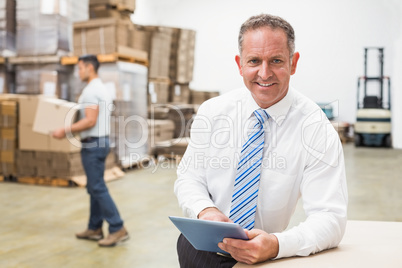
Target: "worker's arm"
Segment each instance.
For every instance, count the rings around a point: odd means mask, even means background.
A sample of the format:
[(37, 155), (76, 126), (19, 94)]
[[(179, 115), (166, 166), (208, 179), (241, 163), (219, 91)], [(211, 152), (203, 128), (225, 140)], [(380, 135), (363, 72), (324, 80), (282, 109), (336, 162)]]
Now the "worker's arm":
[(85, 108), (85, 117), (75, 123), (74, 123), (70, 126), (60, 128), (54, 131), (53, 130), (52, 137), (60, 139), (65, 138), (67, 133), (71, 132), (72, 133), (80, 132), (90, 128), (94, 127), (97, 121), (98, 116), (99, 112), (99, 106), (97, 105), (92, 105)]

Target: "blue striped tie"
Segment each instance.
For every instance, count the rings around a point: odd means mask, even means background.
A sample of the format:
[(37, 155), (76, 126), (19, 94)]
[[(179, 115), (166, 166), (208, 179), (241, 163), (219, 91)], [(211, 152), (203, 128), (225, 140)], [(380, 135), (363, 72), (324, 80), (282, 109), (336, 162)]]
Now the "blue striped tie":
[(255, 217), (260, 178), (260, 175), (264, 144), (264, 129), (263, 124), (269, 117), (268, 113), (265, 110), (259, 109), (254, 111), (254, 114), (256, 123), (248, 137), (247, 142), (243, 145), (240, 156), (240, 160), (237, 167), (236, 176), (232, 198), (231, 209), (229, 218), (240, 225), (244, 228), (250, 230), (254, 228)]

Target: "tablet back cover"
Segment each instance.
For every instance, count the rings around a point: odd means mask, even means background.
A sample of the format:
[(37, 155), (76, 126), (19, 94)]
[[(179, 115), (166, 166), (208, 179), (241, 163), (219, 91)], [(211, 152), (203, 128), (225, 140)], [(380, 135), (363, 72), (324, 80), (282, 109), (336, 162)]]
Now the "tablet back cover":
[(170, 216), (169, 217), (174, 224), (194, 247), (198, 250), (208, 251), (213, 252), (217, 252), (229, 254), (218, 247), (218, 243), (222, 242), (223, 238), (234, 238), (239, 239), (248, 240), (247, 235), (239, 224), (223, 222), (211, 221)]

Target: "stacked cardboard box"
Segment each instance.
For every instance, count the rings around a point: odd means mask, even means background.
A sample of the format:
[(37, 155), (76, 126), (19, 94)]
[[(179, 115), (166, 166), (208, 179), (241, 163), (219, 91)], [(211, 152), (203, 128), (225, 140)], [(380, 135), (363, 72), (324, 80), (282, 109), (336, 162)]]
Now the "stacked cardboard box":
[(64, 66), (57, 63), (37, 63), (33, 64), (28, 62), (26, 63), (19, 63), (15, 65), (16, 75), (16, 93), (21, 94), (42, 94), (48, 96), (55, 96), (64, 99), (69, 99), (70, 95), (69, 79), (74, 69), (70, 66)]
[(195, 104), (201, 104), (205, 101), (209, 99), (214, 97), (219, 96), (219, 92), (215, 91), (202, 91), (190, 90), (190, 103)]
[(149, 68), (149, 79), (169, 79), (169, 75), (170, 59), (171, 50), (172, 38), (176, 31), (176, 29), (167, 27), (157, 26), (143, 26), (137, 25), (131, 29), (131, 43), (133, 47), (137, 49), (141, 49), (145, 50), (148, 54)]
[[(134, 103), (134, 99), (130, 101), (126, 101), (118, 100), (114, 101), (115, 109), (112, 114), (111, 121), (111, 143), (114, 148), (118, 162), (123, 167), (130, 167), (136, 164), (147, 155), (148, 151), (147, 129), (146, 110), (139, 109)], [(146, 90), (144, 96), (145, 98)]]
[(185, 137), (181, 138), (173, 139), (156, 143), (155, 149), (154, 151), (156, 155), (163, 155), (168, 157), (172, 157), (183, 156), (185, 152), (190, 141), (188, 137)]
[(170, 110), (169, 105), (163, 104), (151, 104), (148, 108), (148, 118), (151, 119), (164, 120), (168, 118), (169, 110)]
[(15, 100), (1, 100), (0, 103), (0, 157), (1, 169), (0, 173), (6, 176), (16, 176), (16, 168), (15, 157), (17, 149), (18, 137), (16, 128), (18, 124), (18, 102)]
[(9, 56), (14, 54), (15, 50), (15, 33), (16, 29), (15, 14), (15, 0), (1, 0), (0, 3), (0, 54), (3, 56)]
[(68, 11), (68, 17), (71, 21), (71, 27), (73, 22), (84, 21), (89, 19), (89, 0), (67, 0), (69, 10)]
[(152, 32), (150, 29), (145, 26), (134, 24), (133, 28), (131, 30), (130, 34), (131, 42), (131, 46), (136, 49), (140, 50), (145, 51), (148, 53), (148, 59), (150, 55), (149, 52), (150, 52)]
[(90, 4), (91, 8), (92, 6), (101, 5), (108, 5), (120, 10), (128, 10), (134, 13), (136, 1), (134, 0), (90, 0), (89, 4)]
[(54, 55), (60, 53), (65, 53), (69, 51), (69, 22), (67, 10), (65, 6), (59, 4), (59, 0), (38, 1), (26, 0), (18, 0), (17, 5), (16, 17), (17, 19), (17, 53), (19, 56), (46, 55)]
[(133, 13), (135, 9), (135, 0), (90, 0), (90, 18), (102, 18), (109, 17), (129, 19)]
[(129, 29), (132, 24), (129, 20), (121, 20), (114, 18), (102, 18), (100, 19), (92, 19), (88, 21), (78, 22), (74, 23), (74, 33), (73, 40), (74, 54), (78, 56), (85, 54), (107, 54), (114, 53), (118, 51), (119, 46), (129, 46)]
[(153, 80), (149, 80), (148, 87), (148, 104), (165, 104), (169, 102), (170, 98), (170, 89), (169, 91), (170, 86), (170, 82), (164, 81)]
[(174, 103), (181, 103), (186, 104), (190, 103), (190, 90), (189, 85), (188, 83), (184, 84), (183, 84), (175, 83), (177, 84), (173, 84), (170, 88), (171, 96), (171, 101)]
[(170, 73), (169, 75), (170, 79), (176, 83), (183, 84), (189, 83), (193, 77), (194, 58), (195, 48), (195, 40), (196, 32), (192, 30), (186, 29), (177, 29), (175, 34), (172, 39), (171, 51), (170, 68)]
[(101, 55), (117, 53), (125, 57), (137, 59), (146, 63), (148, 57), (147, 52), (132, 48), (132, 42), (131, 33), (134, 27), (131, 21), (126, 19), (106, 18), (99, 18), (97, 19), (93, 19), (86, 21), (74, 23), (74, 31), (73, 40), (74, 54), (78, 56), (85, 54), (90, 54)]
[[(195, 31), (191, 30), (158, 26), (147, 26), (135, 25), (131, 32), (132, 46), (138, 49), (146, 50), (148, 52), (149, 68), (149, 76), (150, 86), (149, 97), (150, 103), (162, 103), (175, 102), (188, 103), (189, 99), (188, 86), (193, 76), (195, 41)], [(169, 92), (162, 91), (168, 84), (170, 87)]]
[(67, 153), (74, 152), (79, 152), (81, 145), (77, 137), (70, 137), (67, 139), (58, 140), (51, 137), (50, 132), (60, 127), (63, 127), (65, 123), (70, 124), (74, 121), (78, 110), (78, 107), (73, 103), (71, 103), (58, 99), (47, 98), (35, 95), (29, 96), (21, 96), (19, 98), (20, 107), (19, 126), (19, 149), (25, 151), (61, 152)]
[(173, 28), (159, 26), (153, 27), (148, 25), (145, 29), (152, 32), (149, 50), (149, 78), (169, 78), (170, 59), (171, 49), (172, 37), (175, 31)]
[(147, 120), (148, 126), (148, 142), (149, 154), (153, 154), (153, 152), (157, 143), (173, 139), (174, 132), (175, 126), (174, 122), (171, 120), (159, 120), (149, 119)]
[[(80, 152), (63, 153), (57, 152), (31, 151), (18, 151), (17, 170), (18, 177), (45, 177), (69, 179), (79, 176), (86, 175), (82, 165)], [(112, 169), (115, 165), (114, 153), (110, 153), (106, 160), (105, 169)]]
[(174, 135), (174, 139), (175, 138), (189, 137), (190, 135), (191, 124), (193, 120), (193, 117), (195, 113), (194, 107), (193, 105), (183, 104), (179, 105), (170, 106), (169, 108), (168, 117), (168, 119), (173, 121), (175, 125)]

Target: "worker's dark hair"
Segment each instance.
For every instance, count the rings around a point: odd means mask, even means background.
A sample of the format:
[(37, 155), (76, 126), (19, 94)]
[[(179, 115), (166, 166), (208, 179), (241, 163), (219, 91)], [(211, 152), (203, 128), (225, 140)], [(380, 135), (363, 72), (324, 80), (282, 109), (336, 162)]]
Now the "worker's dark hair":
[(255, 30), (264, 27), (269, 27), (274, 30), (278, 29), (282, 29), (285, 33), (287, 37), (288, 48), (291, 56), (292, 56), (295, 50), (295, 35), (293, 27), (285, 20), (280, 17), (267, 14), (260, 14), (262, 15), (253, 16), (243, 23), (240, 29), (238, 41), (239, 52), (241, 56), (242, 51), (242, 47), (245, 33), (250, 30)]
[(86, 54), (88, 55), (83, 55), (79, 57), (78, 61), (82, 61), (86, 64), (91, 64), (93, 67), (96, 74), (98, 70), (100, 64), (96, 56), (91, 54)]

